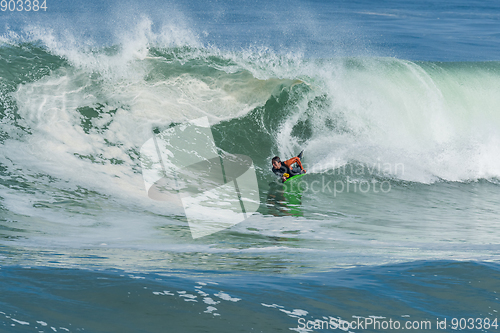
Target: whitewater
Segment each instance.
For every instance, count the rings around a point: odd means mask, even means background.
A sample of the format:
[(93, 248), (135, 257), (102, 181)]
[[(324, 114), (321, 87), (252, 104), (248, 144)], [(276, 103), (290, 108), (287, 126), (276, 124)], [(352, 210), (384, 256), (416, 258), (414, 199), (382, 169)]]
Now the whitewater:
[[(144, 332), (327, 331), (331, 328), (303, 327), (307, 321), (322, 320), (338, 323), (365, 318), (430, 321), (436, 331), (438, 322), (448, 319), (447, 331), (454, 331), (453, 318), (488, 319), (490, 333), (498, 310), (498, 234), (500, 162), (500, 67), (498, 35), (490, 32), (497, 22), (499, 6), (489, 2), (474, 8), (461, 2), (428, 8), (410, 0), (399, 4), (343, 3), (297, 1), (281, 11), (278, 4), (223, 3), (187, 5), (146, 2), (143, 8), (131, 2), (128, 11), (96, 3), (72, 24), (68, 23), (81, 6), (55, 2), (46, 16), (6, 13), (0, 44), (0, 328), (6, 332), (42, 331)], [(226, 229), (194, 240), (184, 209), (173, 202), (151, 200), (145, 187), (143, 145), (155, 135), (199, 118), (207, 119), (217, 152), (221, 155), (242, 154), (252, 159), (258, 187), (257, 213)], [(271, 170), (271, 157), (290, 158), (303, 150), (306, 175), (292, 192), (277, 181)], [(429, 36), (429, 31), (438, 27), (440, 32)]]

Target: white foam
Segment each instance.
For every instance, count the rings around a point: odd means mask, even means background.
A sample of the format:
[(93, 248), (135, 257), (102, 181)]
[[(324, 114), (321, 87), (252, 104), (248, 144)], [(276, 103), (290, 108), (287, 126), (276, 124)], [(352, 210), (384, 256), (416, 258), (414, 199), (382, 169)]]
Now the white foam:
[(234, 298), (227, 294), (222, 291), (214, 295), (224, 300), (233, 302), (237, 302), (241, 300), (240, 298)]
[(21, 325), (30, 325), (29, 322), (22, 321), (14, 319), (15, 318), (10, 318), (11, 320)]
[(203, 300), (203, 302), (209, 305), (215, 305), (220, 303), (220, 301), (215, 301), (211, 298), (209, 297), (205, 297)]
[(153, 292), (154, 295), (160, 295), (167, 296), (165, 295), (174, 296), (174, 294), (169, 291), (166, 291), (166, 290), (162, 292)]
[[(483, 178), (489, 179), (500, 176), (500, 165), (498, 158), (500, 151), (500, 117), (494, 112), (500, 102), (500, 97), (494, 88), (500, 84), (500, 80), (485, 69), (477, 68), (471, 71), (467, 68), (441, 68), (398, 59), (354, 59), (355, 65), (348, 65), (342, 60), (332, 60), (306, 66), (307, 76), (314, 80), (315, 86), (308, 97), (291, 110), (291, 114), (282, 125), (276, 137), (280, 148), (279, 156), (293, 156), (301, 149), (307, 149), (305, 161), (316, 161), (311, 170), (323, 172), (326, 167), (340, 167), (349, 161), (356, 161), (372, 165), (376, 163), (392, 166), (392, 171), (387, 172), (389, 176), (407, 180), (428, 183), (441, 179), (453, 181), (465, 181)], [(305, 146), (299, 147), (291, 132), (297, 123), (308, 119), (314, 133)], [(319, 106), (308, 104), (316, 98), (327, 100)], [(404, 165), (404, 171), (396, 170), (395, 165)]]
[(212, 313), (212, 312), (217, 310), (218, 309), (212, 306), (208, 306), (205, 312), (204, 310), (204, 313)]

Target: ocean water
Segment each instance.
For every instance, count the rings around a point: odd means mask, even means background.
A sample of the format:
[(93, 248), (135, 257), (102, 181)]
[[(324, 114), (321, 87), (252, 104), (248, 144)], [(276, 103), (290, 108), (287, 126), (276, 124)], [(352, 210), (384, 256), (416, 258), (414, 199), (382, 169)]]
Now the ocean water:
[[(48, 0), (36, 11), (13, 1), (1, 3), (0, 48), (0, 332), (348, 332), (436, 331), (498, 332), (500, 279), (499, 248), (500, 174), (500, 3), (493, 1), (251, 1), (166, 2), (160, 1), (65, 2)], [(256, 212), (242, 222), (204, 237), (193, 238), (186, 212), (172, 201), (152, 201), (145, 186), (142, 146), (155, 135), (202, 117), (207, 119), (218, 154), (244, 154), (252, 159), (258, 187)], [(291, 189), (280, 184), (270, 169), (272, 156), (291, 157), (303, 150), (307, 175)]]

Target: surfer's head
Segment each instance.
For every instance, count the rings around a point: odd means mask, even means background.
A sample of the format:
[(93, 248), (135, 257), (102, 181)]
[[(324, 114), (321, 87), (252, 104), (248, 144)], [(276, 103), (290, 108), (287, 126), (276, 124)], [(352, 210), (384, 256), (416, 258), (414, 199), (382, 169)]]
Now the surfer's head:
[(279, 157), (277, 156), (275, 156), (272, 160), (272, 164), (275, 169), (277, 169), (281, 168), (281, 161)]

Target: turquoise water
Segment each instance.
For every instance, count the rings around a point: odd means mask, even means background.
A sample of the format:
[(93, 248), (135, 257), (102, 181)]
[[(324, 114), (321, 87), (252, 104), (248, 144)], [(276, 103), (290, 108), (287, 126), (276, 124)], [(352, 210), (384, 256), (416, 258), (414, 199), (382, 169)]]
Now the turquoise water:
[[(41, 331), (142, 332), (332, 331), (332, 327), (314, 327), (314, 320), (341, 323), (355, 320), (430, 321), (432, 332), (446, 319), (445, 331), (460, 330), (460, 318), (474, 318), (473, 331), (495, 332), (494, 321), (498, 315), (498, 235), (500, 160), (500, 77), (498, 19), (500, 12), (495, 2), (434, 4), (418, 2), (348, 2), (300, 1), (288, 3), (152, 3), (48, 3), (48, 12), (2, 12), (5, 24), (1, 27), (0, 74), (0, 330), (7, 332)], [(140, 147), (155, 134), (199, 117), (207, 117), (218, 153), (246, 155), (252, 159), (258, 185), (258, 212), (239, 224), (207, 236), (193, 239), (186, 214), (175, 202), (151, 200), (146, 193)], [(303, 149), (306, 176), (295, 182), (297, 188), (286, 190), (270, 170), (272, 156), (291, 157)], [(392, 331), (383, 327), (351, 327), (350, 331)]]

